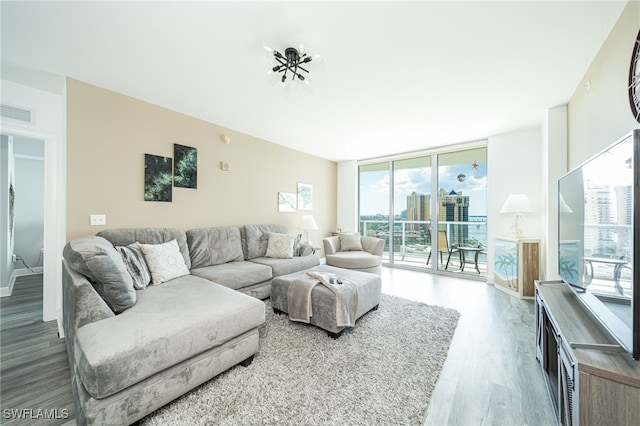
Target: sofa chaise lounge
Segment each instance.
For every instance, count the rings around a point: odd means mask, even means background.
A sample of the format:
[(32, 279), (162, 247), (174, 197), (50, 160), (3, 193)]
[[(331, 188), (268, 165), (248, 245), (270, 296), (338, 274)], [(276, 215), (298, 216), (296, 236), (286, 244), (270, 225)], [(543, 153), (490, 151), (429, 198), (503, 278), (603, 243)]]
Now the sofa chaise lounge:
[[(203, 228), (187, 231), (164, 228), (113, 229), (101, 232), (97, 235), (72, 240), (64, 247), (63, 274), (63, 322), (78, 424), (120, 425), (133, 423), (188, 391), (237, 364), (248, 365), (259, 348), (258, 327), (265, 321), (265, 307), (260, 298), (269, 297), (271, 280), (275, 276), (306, 269), (319, 264), (319, 257), (309, 254), (309, 247), (300, 246), (295, 250), (305, 256), (268, 257), (272, 234), (285, 235), (287, 228), (277, 225), (248, 225), (243, 227)], [(124, 247), (137, 247), (148, 262), (147, 250), (153, 254), (160, 248), (172, 252), (150, 273), (153, 284), (138, 290), (132, 290), (138, 281), (121, 254)], [(162, 273), (178, 275), (162, 282)]]

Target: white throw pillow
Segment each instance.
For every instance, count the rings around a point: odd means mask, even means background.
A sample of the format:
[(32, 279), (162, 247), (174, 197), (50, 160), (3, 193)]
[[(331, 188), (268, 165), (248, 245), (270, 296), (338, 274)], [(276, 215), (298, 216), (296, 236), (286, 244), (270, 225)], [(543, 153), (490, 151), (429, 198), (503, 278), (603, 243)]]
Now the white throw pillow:
[(363, 249), (361, 242), (361, 238), (359, 233), (349, 234), (344, 233), (339, 235), (340, 243), (340, 251), (362, 251)]
[(184, 259), (180, 251), (177, 241), (175, 239), (166, 243), (160, 244), (140, 244), (140, 248), (144, 256), (151, 275), (153, 285), (157, 285), (167, 281), (190, 273), (186, 266)]
[(267, 248), (266, 257), (275, 258), (293, 258), (294, 248), (295, 236), (287, 234), (270, 233)]

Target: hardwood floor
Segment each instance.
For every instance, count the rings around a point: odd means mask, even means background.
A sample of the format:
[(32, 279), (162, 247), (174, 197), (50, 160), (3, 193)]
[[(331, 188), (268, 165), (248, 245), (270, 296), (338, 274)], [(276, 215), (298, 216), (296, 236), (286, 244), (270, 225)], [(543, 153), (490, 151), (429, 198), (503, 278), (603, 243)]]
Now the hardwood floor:
[(0, 405), (2, 409), (0, 416), (0, 424), (5, 425), (59, 425), (67, 423), (74, 417), (69, 370), (64, 340), (58, 338), (56, 321), (42, 322), (42, 275), (36, 275), (17, 277), (12, 296), (0, 299)]
[(384, 293), (455, 309), (462, 314), (441, 374), (431, 399), (429, 410), (425, 425), (553, 425), (557, 424), (553, 407), (538, 363), (535, 358), (535, 323), (534, 304), (532, 300), (520, 300), (498, 290), (485, 282), (466, 280), (397, 269), (383, 268), (382, 279)]
[[(483, 282), (447, 277), (408, 270), (383, 268), (382, 277), (384, 293), (459, 310), (461, 316), (447, 359), (432, 397), (425, 425), (553, 425), (557, 424), (545, 383), (535, 358), (534, 306), (532, 301), (520, 300), (506, 294)], [(0, 344), (1, 390), (0, 397), (2, 412), (0, 423), (4, 425), (44, 425), (75, 424), (66, 352), (63, 340), (58, 338), (55, 321), (45, 323), (41, 322), (42, 302), (42, 283), (40, 275), (18, 278), (12, 297), (1, 299), (0, 325), (2, 334)], [(27, 418), (13, 419), (7, 409), (31, 409), (31, 416), (36, 415), (38, 409), (56, 410), (60, 418), (67, 409), (70, 418), (52, 420)]]

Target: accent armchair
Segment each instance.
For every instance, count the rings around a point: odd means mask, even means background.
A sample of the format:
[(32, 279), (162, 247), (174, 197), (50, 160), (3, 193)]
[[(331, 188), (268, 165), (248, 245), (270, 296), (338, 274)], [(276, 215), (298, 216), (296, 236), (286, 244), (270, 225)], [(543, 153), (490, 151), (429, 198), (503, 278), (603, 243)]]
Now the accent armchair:
[(364, 272), (374, 273), (380, 275), (381, 271), (382, 256), (384, 247), (384, 240), (376, 237), (368, 237), (357, 234), (339, 234), (338, 236), (326, 237), (323, 241), (327, 265)]

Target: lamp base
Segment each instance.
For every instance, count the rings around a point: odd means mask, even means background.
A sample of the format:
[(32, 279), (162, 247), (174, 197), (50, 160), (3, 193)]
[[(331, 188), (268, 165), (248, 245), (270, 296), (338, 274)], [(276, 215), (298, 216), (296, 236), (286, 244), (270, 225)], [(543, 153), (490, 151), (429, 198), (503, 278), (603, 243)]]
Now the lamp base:
[(515, 217), (514, 218), (510, 229), (509, 235), (516, 238), (523, 238), (524, 236), (523, 230), (519, 227), (519, 223), (520, 219), (522, 216), (522, 214), (518, 213), (513, 216)]

